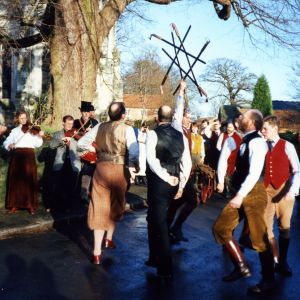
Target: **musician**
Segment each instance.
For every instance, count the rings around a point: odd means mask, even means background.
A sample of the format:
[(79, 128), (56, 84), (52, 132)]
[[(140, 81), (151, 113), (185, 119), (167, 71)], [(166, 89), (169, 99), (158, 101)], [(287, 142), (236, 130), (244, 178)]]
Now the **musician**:
[(76, 132), (73, 128), (74, 118), (70, 115), (65, 115), (63, 118), (63, 129), (54, 133), (50, 143), (50, 149), (56, 149), (56, 153), (53, 165), (53, 195), (52, 200), (54, 201), (53, 206), (48, 208), (48, 209), (52, 208), (62, 210), (66, 210), (70, 209), (75, 198), (75, 195), (79, 173), (81, 168), (81, 163), (77, 153), (77, 142), (75, 138)]
[[(99, 123), (96, 119), (89, 117), (91, 116), (90, 112), (93, 108), (91, 102), (81, 101), (81, 107), (79, 107), (81, 114), (81, 118), (74, 120), (74, 129), (76, 129), (78, 138), (82, 137), (86, 133), (90, 131), (94, 127)], [(91, 186), (91, 179), (93, 175), (95, 168), (95, 162), (89, 162), (85, 160), (81, 160), (82, 164), (82, 168), (80, 173), (81, 181), (81, 197), (84, 202), (88, 203), (89, 201)]]
[(28, 117), (26, 111), (20, 111), (16, 113), (15, 122), (18, 126), (13, 129), (3, 144), (6, 150), (8, 150), (11, 154), (11, 158), (8, 171), (7, 180), (6, 208), (9, 209), (9, 213), (15, 213), (20, 209), (27, 209), (30, 214), (34, 214), (38, 207), (38, 193), (37, 170), (34, 149), (40, 147), (43, 143), (42, 137), (45, 133), (41, 130), (36, 134), (32, 133), (28, 124)]
[(90, 229), (94, 231), (94, 246), (92, 263), (97, 264), (101, 264), (101, 246), (106, 231), (106, 237), (104, 245), (105, 248), (111, 249), (116, 247), (113, 241), (113, 234), (115, 230), (116, 223), (123, 215), (125, 208), (125, 193), (129, 186), (130, 180), (134, 181), (135, 173), (138, 169), (138, 161), (139, 157), (138, 144), (132, 127), (124, 123), (125, 113), (125, 107), (123, 102), (112, 102), (107, 110), (111, 121), (105, 122), (94, 128), (78, 141), (78, 149), (89, 150), (92, 142), (96, 140), (97, 156), (97, 160), (96, 169), (93, 177), (92, 192), (92, 197), (89, 205), (88, 214), (88, 225)]

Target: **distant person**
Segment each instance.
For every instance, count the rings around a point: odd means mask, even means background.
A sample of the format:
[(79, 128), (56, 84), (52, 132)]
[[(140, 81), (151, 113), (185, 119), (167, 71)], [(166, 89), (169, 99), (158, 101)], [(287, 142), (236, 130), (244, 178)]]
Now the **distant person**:
[(148, 129), (148, 127), (145, 122), (143, 122), (139, 131), (138, 132), (138, 137), (137, 139), (139, 147), (139, 165), (140, 169), (138, 173), (136, 175), (136, 183), (139, 184), (141, 183), (142, 184), (146, 185), (147, 181), (146, 180), (146, 140)]

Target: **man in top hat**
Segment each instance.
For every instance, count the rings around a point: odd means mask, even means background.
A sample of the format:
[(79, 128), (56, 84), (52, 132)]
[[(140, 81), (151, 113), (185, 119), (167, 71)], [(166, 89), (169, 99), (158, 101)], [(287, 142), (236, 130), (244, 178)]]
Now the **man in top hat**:
[(79, 119), (74, 120), (74, 128), (78, 130), (78, 134), (81, 135), (83, 135), (96, 125), (97, 125), (98, 121), (93, 118), (91, 118), (91, 113), (89, 113), (95, 109), (91, 103), (92, 102), (82, 101), (81, 102), (81, 107), (79, 107), (81, 114), (81, 118)]
[[(77, 140), (98, 124), (98, 121), (90, 117), (90, 113), (93, 109), (91, 102), (81, 101), (81, 107), (79, 107), (81, 114), (81, 118), (74, 120), (74, 127), (77, 131), (77, 136), (76, 134)], [(81, 197), (85, 202), (89, 202), (89, 196), (91, 180), (95, 169), (95, 162), (89, 162), (85, 160), (82, 160), (81, 179)]]

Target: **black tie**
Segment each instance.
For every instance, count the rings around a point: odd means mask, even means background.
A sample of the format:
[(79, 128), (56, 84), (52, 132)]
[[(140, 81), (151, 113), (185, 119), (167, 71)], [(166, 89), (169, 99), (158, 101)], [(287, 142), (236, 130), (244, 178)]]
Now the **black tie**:
[(273, 148), (273, 141), (269, 140), (267, 142), (270, 153), (271, 152)]

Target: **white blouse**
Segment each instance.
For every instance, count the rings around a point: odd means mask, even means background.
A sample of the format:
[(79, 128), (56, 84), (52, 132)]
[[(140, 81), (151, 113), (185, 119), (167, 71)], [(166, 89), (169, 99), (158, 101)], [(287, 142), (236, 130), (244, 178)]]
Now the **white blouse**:
[(43, 138), (38, 135), (34, 135), (30, 133), (29, 132), (25, 133), (21, 130), (22, 126), (22, 125), (17, 126), (19, 127), (14, 128), (6, 139), (3, 144), (5, 149), (9, 151), (9, 145), (14, 144), (15, 144), (15, 148), (35, 148), (40, 147), (43, 143)]

